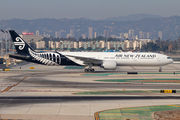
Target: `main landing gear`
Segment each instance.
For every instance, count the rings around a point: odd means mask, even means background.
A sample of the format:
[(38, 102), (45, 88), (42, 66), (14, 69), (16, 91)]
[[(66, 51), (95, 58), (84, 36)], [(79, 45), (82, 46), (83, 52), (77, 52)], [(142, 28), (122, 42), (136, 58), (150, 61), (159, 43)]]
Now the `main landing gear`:
[(95, 70), (93, 69), (88, 69), (90, 68), (83, 70), (86, 72), (95, 72)]
[(88, 67), (90, 67), (84, 70), (86, 72), (95, 72), (94, 68), (93, 70), (92, 68), (92, 64), (89, 64)]
[(164, 66), (160, 66), (159, 71), (160, 72), (162, 72), (162, 67)]

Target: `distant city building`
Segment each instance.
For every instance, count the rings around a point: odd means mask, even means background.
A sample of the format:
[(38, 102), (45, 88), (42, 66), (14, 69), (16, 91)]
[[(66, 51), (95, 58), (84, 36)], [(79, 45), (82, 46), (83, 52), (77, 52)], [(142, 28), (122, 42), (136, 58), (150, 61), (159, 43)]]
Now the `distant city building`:
[(141, 49), (140, 48), (140, 41), (136, 40), (133, 42), (133, 50)]
[(124, 33), (124, 38), (127, 38), (125, 39), (129, 38), (129, 34), (128, 33)]
[(67, 38), (71, 37), (71, 34), (67, 34), (66, 37)]
[(50, 38), (51, 37), (50, 34), (45, 34), (46, 39), (47, 38)]
[(37, 41), (42, 39), (43, 38), (42, 35), (20, 35), (20, 37), (24, 39), (26, 42), (30, 43), (30, 41), (34, 40), (32, 41), (36, 43)]
[(103, 36), (108, 38), (110, 35), (109, 34), (109, 30), (105, 30), (102, 32), (104, 32)]
[(80, 41), (79, 42), (79, 48), (84, 47), (84, 42)]
[(97, 36), (97, 32), (94, 32), (94, 38), (98, 37)]
[(50, 38), (50, 35), (45, 33), (44, 31), (43, 33), (43, 37)]
[(88, 38), (92, 39), (93, 37), (93, 28), (89, 27), (88, 32)]
[(135, 38), (135, 40), (138, 40), (138, 35), (136, 35)]
[[(71, 48), (77, 49), (82, 47), (86, 50), (88, 50), (86, 49), (90, 47), (93, 49), (91, 50), (100, 49), (105, 49), (107, 45), (107, 49), (113, 49), (117, 50), (122, 48), (122, 50), (140, 50), (142, 46), (143, 45), (149, 43), (147, 42), (151, 42), (151, 39), (136, 39), (138, 40), (133, 40), (117, 41), (107, 41), (107, 42), (103, 40), (97, 41), (85, 41), (87, 42), (83, 41), (71, 41), (67, 40), (59, 41), (48, 41), (49, 48), (51, 48), (55, 50), (56, 49), (60, 49), (62, 50), (66, 48), (67, 50), (71, 50)], [(36, 43), (36, 48), (38, 49), (45, 48), (45, 41), (40, 41), (40, 40), (34, 43)], [(136, 36), (137, 38), (137, 35)]]
[(162, 38), (162, 31), (158, 31), (158, 36), (161, 40)]
[(74, 42), (74, 47), (75, 49), (79, 48), (78, 43), (76, 42)]
[(60, 31), (56, 31), (55, 34), (55, 38), (61, 38), (61, 29)]
[(142, 46), (142, 45), (147, 44), (149, 42), (151, 42), (151, 39), (139, 39), (140, 43), (140, 50)]
[(70, 29), (70, 33), (71, 37), (74, 37), (74, 29)]
[(102, 31), (104, 32), (103, 36), (106, 37), (106, 30)]
[(143, 31), (139, 31), (139, 39), (142, 39), (143, 37)]
[(127, 40), (124, 41), (124, 42), (126, 45), (126, 49), (132, 49), (133, 47), (133, 41)]
[(116, 50), (118, 50), (120, 46), (121, 47), (122, 46), (122, 42), (118, 41), (108, 41), (107, 44), (107, 49), (111, 49), (112, 48)]
[(100, 43), (101, 47), (99, 48), (105, 48), (106, 46), (106, 42), (104, 41), (100, 41)]
[(120, 33), (120, 37), (118, 38), (124, 38), (124, 33)]
[(55, 34), (55, 38), (59, 38), (56, 36), (58, 36), (58, 32), (56, 30)]
[(131, 40), (134, 36), (134, 31), (135, 30), (131, 29), (129, 31), (129, 37)]
[(55, 48), (55, 43), (52, 41), (48, 41), (49, 45), (49, 48)]
[(36, 47), (37, 49), (44, 48), (45, 48), (45, 41), (39, 41), (37, 42), (36, 43)]
[(145, 32), (143, 32), (143, 39), (146, 39), (147, 37), (147, 33)]
[(39, 30), (36, 30), (36, 35), (39, 35)]
[(151, 32), (147, 32), (147, 39), (150, 38), (152, 38), (152, 36)]
[(86, 35), (85, 34), (81, 34), (82, 38), (85, 39), (86, 39)]
[(110, 36), (109, 31), (108, 29), (107, 32), (107, 36), (106, 37), (108, 38)]
[(111, 35), (112, 38), (116, 38), (118, 36), (114, 35)]

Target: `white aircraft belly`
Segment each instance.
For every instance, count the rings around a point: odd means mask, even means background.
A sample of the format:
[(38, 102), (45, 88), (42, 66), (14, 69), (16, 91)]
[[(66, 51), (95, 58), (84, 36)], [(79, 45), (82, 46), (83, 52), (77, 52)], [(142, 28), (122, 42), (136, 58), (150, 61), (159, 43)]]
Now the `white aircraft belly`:
[(121, 60), (117, 60), (117, 65), (120, 66), (159, 66), (159, 62), (158, 64), (156, 59), (145, 59), (147, 60), (143, 59), (136, 59), (138, 60), (134, 59), (119, 59)]

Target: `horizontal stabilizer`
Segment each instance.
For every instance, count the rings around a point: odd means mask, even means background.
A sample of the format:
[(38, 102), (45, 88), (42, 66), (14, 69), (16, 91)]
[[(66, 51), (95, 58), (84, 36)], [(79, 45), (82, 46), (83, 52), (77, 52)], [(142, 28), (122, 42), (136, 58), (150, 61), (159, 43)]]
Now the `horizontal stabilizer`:
[(31, 57), (30, 56), (26, 56), (17, 54), (9, 54), (9, 57), (18, 59), (27, 60)]

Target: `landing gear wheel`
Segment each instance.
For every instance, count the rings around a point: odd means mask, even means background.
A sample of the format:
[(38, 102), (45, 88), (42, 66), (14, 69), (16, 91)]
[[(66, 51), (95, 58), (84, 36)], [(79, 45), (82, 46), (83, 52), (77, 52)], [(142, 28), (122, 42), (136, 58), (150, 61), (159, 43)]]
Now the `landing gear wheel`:
[(92, 69), (93, 64), (88, 64), (88, 68), (83, 71), (88, 72), (94, 72), (96, 70)]
[(93, 72), (96, 70), (92, 69), (89, 71)]
[(89, 69), (86, 69), (83, 71), (88, 72), (89, 72)]
[(96, 70), (92, 69), (86, 69), (83, 71), (88, 72), (94, 72)]
[(162, 66), (160, 66), (159, 71), (160, 72), (162, 72)]

